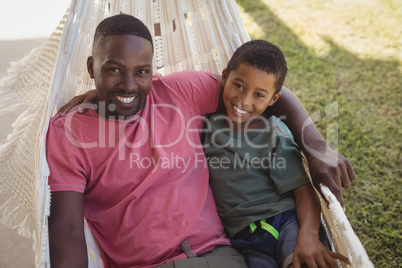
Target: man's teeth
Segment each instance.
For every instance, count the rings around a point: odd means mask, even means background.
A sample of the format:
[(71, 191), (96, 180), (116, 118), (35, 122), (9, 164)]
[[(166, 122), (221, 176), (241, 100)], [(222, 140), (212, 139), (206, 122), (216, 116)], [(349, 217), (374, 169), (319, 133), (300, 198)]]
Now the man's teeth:
[(240, 109), (235, 106), (234, 107), (235, 111), (241, 114), (245, 114), (249, 112), (245, 111), (244, 111)]
[(135, 97), (125, 97), (117, 96), (116, 98), (117, 100), (126, 104), (128, 104), (134, 101)]

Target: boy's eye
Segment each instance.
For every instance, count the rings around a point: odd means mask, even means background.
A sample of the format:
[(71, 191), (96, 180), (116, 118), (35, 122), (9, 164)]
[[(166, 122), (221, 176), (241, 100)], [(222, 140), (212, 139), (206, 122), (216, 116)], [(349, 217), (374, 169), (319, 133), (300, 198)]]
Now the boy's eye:
[(264, 96), (260, 93), (256, 93), (256, 96), (259, 98), (263, 98)]
[(242, 85), (235, 83), (235, 85), (238, 89), (243, 90), (244, 88)]

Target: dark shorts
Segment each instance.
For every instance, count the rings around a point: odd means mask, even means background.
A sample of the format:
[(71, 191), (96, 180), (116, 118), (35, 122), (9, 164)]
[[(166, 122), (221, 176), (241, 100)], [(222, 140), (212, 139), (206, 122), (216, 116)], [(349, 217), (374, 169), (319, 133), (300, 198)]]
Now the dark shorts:
[[(242, 253), (246, 258), (248, 267), (286, 267), (292, 263), (293, 253), (296, 247), (299, 230), (299, 224), (297, 218), (296, 209), (292, 209), (266, 220), (266, 223), (276, 230), (269, 229), (267, 232), (267, 225), (258, 221), (254, 223), (257, 227), (251, 234), (250, 227), (247, 227), (235, 235), (232, 240), (232, 245)], [(327, 248), (330, 248), (329, 241), (324, 228), (321, 224), (319, 233), (320, 239)]]

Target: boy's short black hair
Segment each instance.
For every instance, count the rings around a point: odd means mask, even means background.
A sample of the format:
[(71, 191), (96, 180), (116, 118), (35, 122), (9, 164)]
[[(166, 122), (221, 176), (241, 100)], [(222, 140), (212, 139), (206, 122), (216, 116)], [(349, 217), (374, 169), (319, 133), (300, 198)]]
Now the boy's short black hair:
[(286, 61), (284, 55), (280, 49), (276, 46), (271, 43), (264, 40), (252, 40), (247, 42), (242, 45), (235, 51), (233, 55), (229, 61), (227, 68), (227, 75), (229, 76), (230, 72), (237, 69), (242, 63), (252, 66), (265, 72), (274, 74), (275, 78), (275, 87), (276, 89), (275, 94), (280, 92), (287, 73), (287, 68)]
[(99, 42), (100, 42), (102, 38), (111, 35), (134, 35), (145, 39), (151, 42), (152, 48), (153, 50), (153, 43), (151, 34), (149, 30), (145, 24), (140, 20), (131, 15), (123, 14), (119, 14), (117, 15), (111, 16), (101, 21), (97, 27), (94, 36), (94, 40), (93, 44), (94, 46)]

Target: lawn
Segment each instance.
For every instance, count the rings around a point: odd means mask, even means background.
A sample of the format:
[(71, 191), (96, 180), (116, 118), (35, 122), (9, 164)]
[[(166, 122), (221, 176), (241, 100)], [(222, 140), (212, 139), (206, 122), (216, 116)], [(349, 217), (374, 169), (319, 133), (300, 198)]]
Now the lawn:
[[(402, 6), (400, 1), (382, 0), (356, 1), (339, 0), (335, 1), (299, 0), (270, 1), (265, 0), (237, 0), (241, 10), (244, 24), (252, 39), (265, 39), (279, 46), (286, 55), (289, 71), (284, 84), (296, 93), (310, 114), (320, 111), (321, 119), (315, 123), (321, 132), (330, 142), (331, 146), (351, 161), (357, 176), (351, 188), (344, 190), (346, 213), (353, 228), (366, 249), (369, 256), (376, 267), (401, 267), (402, 263), (401, 215), (402, 169), (402, 70)], [(328, 112), (327, 107), (336, 107), (332, 112)]]

